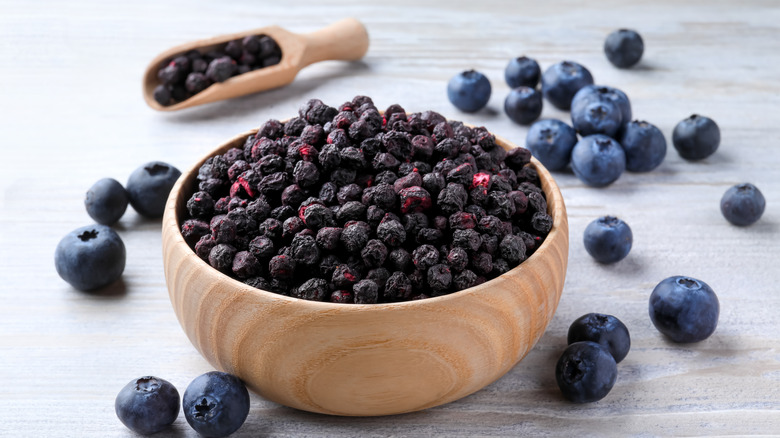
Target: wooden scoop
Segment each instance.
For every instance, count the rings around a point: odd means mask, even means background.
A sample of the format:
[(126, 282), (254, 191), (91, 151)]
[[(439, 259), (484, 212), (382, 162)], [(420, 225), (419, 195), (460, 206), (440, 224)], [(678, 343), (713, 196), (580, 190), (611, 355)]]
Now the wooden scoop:
[[(296, 34), (276, 26), (269, 26), (233, 34), (228, 34), (190, 42), (172, 48), (160, 54), (150, 63), (145, 72), (143, 82), (143, 96), (148, 105), (154, 109), (161, 111), (172, 111), (276, 88), (291, 83), (301, 69), (313, 63), (326, 60), (342, 60), (351, 61), (361, 59), (367, 51), (369, 43), (368, 35), (364, 25), (354, 18), (346, 18), (316, 31), (306, 34)], [(250, 35), (262, 35), (267, 35), (276, 41), (281, 50), (282, 56), (278, 64), (234, 76), (223, 82), (213, 84), (204, 90), (183, 101), (164, 107), (154, 100), (153, 91), (160, 83), (157, 77), (158, 71), (163, 64), (176, 56), (193, 49), (206, 53), (224, 43)]]

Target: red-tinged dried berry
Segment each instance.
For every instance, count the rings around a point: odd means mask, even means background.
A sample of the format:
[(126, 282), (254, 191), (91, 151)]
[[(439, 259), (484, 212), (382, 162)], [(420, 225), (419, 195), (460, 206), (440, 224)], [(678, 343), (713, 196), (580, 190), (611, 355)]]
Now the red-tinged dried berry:
[(338, 288), (343, 288), (347, 289), (350, 288), (361, 279), (359, 272), (354, 269), (347, 264), (338, 265), (333, 272), (331, 280), (334, 285)]
[(211, 232), (209, 224), (202, 220), (198, 219), (188, 219), (181, 225), (181, 233), (187, 243), (193, 245), (199, 241), (201, 237), (206, 235), (210, 236)]
[(282, 239), (291, 239), (298, 233), (303, 230), (306, 226), (300, 218), (294, 216), (285, 220), (282, 225)]
[(454, 230), (461, 229), (473, 229), (476, 227), (477, 223), (476, 217), (473, 214), (465, 212), (456, 212), (449, 216), (448, 221), (449, 228)]
[[(400, 193), (401, 190), (413, 187), (420, 187), (422, 184), (422, 176), (416, 171), (413, 170), (404, 176), (395, 180), (393, 183), (393, 187), (396, 193)], [(412, 164), (410, 163), (404, 163), (407, 164)], [(400, 166), (399, 169), (400, 172)]]
[(217, 244), (211, 237), (210, 235), (203, 235), (198, 241), (195, 245), (194, 249), (197, 255), (202, 259), (207, 262), (211, 251)]
[(354, 303), (354, 297), (352, 292), (347, 290), (337, 290), (332, 292), (330, 296), (329, 301), (335, 303), (343, 303), (345, 304), (350, 303)]
[(418, 186), (414, 186), (399, 190), (399, 196), (401, 205), (400, 209), (402, 213), (415, 213), (424, 211), (430, 208), (432, 204), (432, 199), (430, 193), (422, 187)]
[(295, 260), (291, 257), (283, 255), (278, 255), (271, 258), (269, 262), (269, 274), (275, 279), (288, 280), (294, 278), (296, 266)]
[(267, 237), (275, 241), (281, 237), (282, 231), (282, 222), (276, 219), (272, 218), (268, 218), (259, 225), (258, 232), (259, 235)]
[(447, 174), (446, 179), (448, 183), (454, 183), (461, 184), (467, 186), (473, 183), (474, 170), (472, 165), (469, 163), (463, 163), (451, 170)]
[(336, 225), (335, 216), (333, 210), (321, 204), (313, 204), (304, 209), (303, 214), (303, 221), (305, 226), (313, 230), (317, 230), (324, 227), (331, 227)]
[(237, 227), (235, 222), (227, 217), (227, 215), (222, 215), (219, 220), (210, 224), (212, 238), (218, 243), (232, 243), (236, 238), (236, 231)]

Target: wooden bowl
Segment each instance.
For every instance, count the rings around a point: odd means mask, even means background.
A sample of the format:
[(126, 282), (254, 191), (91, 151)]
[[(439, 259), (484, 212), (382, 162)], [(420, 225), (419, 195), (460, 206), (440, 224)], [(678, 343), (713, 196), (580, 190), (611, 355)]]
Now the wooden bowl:
[[(538, 250), (515, 269), (478, 286), (445, 296), (401, 303), (356, 305), (306, 301), (260, 290), (222, 274), (200, 259), (182, 238), (179, 225), (189, 197), (195, 191), (198, 170), (206, 156), (179, 178), (169, 197), (163, 219), (162, 237), (165, 275), (171, 301), (180, 324), (195, 347), (217, 369), (239, 376), (254, 392), (277, 403), (311, 412), (351, 416), (389, 415), (420, 410), (457, 400), (490, 384), (515, 366), (533, 348), (554, 315), (563, 287), (568, 257), (568, 224), (563, 198), (552, 176), (537, 160), (532, 161), (539, 174), (553, 221), (552, 230)], [(241, 147), (252, 131), (234, 137), (208, 155), (221, 154), (233, 147)], [(507, 149), (515, 146), (497, 136), (498, 144)]]

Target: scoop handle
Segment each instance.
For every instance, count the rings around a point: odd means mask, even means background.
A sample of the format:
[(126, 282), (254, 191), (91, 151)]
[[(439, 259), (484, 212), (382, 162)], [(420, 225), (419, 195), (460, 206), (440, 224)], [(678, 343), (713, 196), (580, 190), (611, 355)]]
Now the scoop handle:
[(301, 60), (301, 68), (316, 62), (327, 60), (338, 60), (353, 61), (362, 58), (368, 50), (369, 38), (365, 26), (355, 18), (345, 18), (319, 30), (303, 35), (305, 47)]

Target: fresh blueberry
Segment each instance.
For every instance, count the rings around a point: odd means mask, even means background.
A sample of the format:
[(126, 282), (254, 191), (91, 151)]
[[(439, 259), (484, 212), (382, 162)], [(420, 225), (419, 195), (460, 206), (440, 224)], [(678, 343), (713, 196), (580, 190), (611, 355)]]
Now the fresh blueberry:
[(108, 226), (96, 224), (75, 229), (62, 238), (55, 250), (55, 267), (60, 277), (77, 289), (84, 291), (94, 290), (110, 284), (122, 276), (125, 266), (126, 252), (124, 244), (118, 234)]
[(617, 377), (617, 366), (615, 360), (608, 350), (597, 343), (589, 341), (581, 341), (569, 345), (558, 360), (555, 371), (556, 380), (561, 391), (565, 398), (576, 403), (585, 403), (598, 401), (606, 396), (613, 387)]
[(615, 140), (602, 134), (597, 134), (584, 137), (573, 147), (571, 161), (572, 169), (577, 177), (586, 184), (595, 187), (604, 187), (616, 181), (625, 169), (625, 154), (622, 148)]
[(126, 210), (129, 200), (127, 192), (119, 182), (111, 178), (103, 178), (95, 183), (86, 193), (85, 202), (86, 210), (90, 217), (100, 224), (107, 225), (112, 225), (120, 219)]
[(667, 146), (665, 138), (663, 134), (656, 126), (644, 121), (633, 121), (624, 126), (620, 139), (620, 143), (623, 147), (626, 157), (626, 169), (633, 172), (646, 172), (654, 169), (660, 165), (664, 159), (666, 154)]
[(681, 157), (687, 160), (698, 160), (703, 159), (713, 154), (718, 148), (720, 141), (720, 131), (718, 125), (711, 119), (707, 117), (694, 114), (688, 118), (681, 121), (676, 125), (673, 131), (673, 145)]
[(235, 376), (224, 372), (212, 371), (195, 378), (186, 389), (183, 398), (183, 408), (186, 420), (195, 431), (206, 437), (225, 437), (238, 430), (243, 424), (247, 418), (250, 406), (249, 394), (243, 382)]
[(721, 212), (726, 219), (734, 225), (743, 226), (751, 225), (760, 219), (764, 211), (766, 202), (764, 197), (757, 187), (749, 183), (742, 183), (729, 188), (724, 194), (720, 203)]
[(557, 108), (563, 110), (569, 110), (571, 105), (572, 99), (577, 92), (583, 87), (595, 83), (591, 74), (584, 66), (577, 63), (569, 61), (562, 61), (551, 66), (542, 74), (542, 89), (544, 97), (552, 103)]
[(652, 291), (649, 301), (649, 312), (651, 320), (655, 327), (674, 342), (683, 343), (698, 342), (710, 336), (716, 328), (719, 314), (719, 301), (713, 290), (703, 281), (688, 277), (680, 276), (673, 276), (661, 281)]
[(474, 70), (460, 72), (449, 81), (447, 88), (448, 97), (451, 103), (460, 110), (464, 112), (475, 112), (481, 109), (488, 103), (491, 93), (491, 86), (489, 81), (486, 76), (479, 72)]
[(115, 401), (115, 410), (118, 417), (125, 426), (138, 434), (147, 435), (156, 433), (165, 429), (175, 421), (179, 414), (180, 402), (178, 391), (169, 381), (153, 376), (144, 376), (129, 382), (118, 394)]
[(512, 89), (523, 86), (535, 88), (539, 82), (541, 74), (539, 65), (536, 60), (524, 56), (511, 59), (505, 69), (505, 79), (508, 86)]
[(622, 220), (616, 217), (608, 216), (604, 216), (593, 221), (586, 227), (583, 240), (585, 248), (590, 255), (599, 262), (607, 264), (616, 262), (621, 260), (627, 256), (631, 249), (633, 241), (633, 235), (629, 226)]
[(164, 162), (154, 161), (145, 164), (136, 169), (130, 176), (126, 185), (126, 189), (128, 193), (131, 206), (141, 215), (151, 218), (157, 218), (162, 216), (169, 193), (181, 173), (178, 169)]
[(622, 122), (622, 116), (619, 108), (615, 105), (607, 101), (602, 102), (593, 102), (586, 106), (572, 106), (571, 112), (572, 124), (574, 128), (579, 134), (584, 136), (596, 134), (603, 134), (613, 138), (621, 126)]
[(625, 358), (629, 351), (630, 347), (630, 336), (627, 327), (617, 318), (611, 315), (596, 313), (588, 313), (575, 320), (569, 327), (567, 339), (568, 344), (583, 341), (591, 341), (600, 344), (610, 352), (617, 363), (621, 362)]
[(556, 119), (546, 119), (535, 122), (530, 128), (526, 138), (526, 146), (539, 161), (548, 169), (552, 171), (559, 171), (565, 169), (570, 162), (572, 150), (577, 142), (577, 135), (573, 128), (561, 121)]
[(619, 108), (623, 125), (631, 121), (632, 115), (632, 111), (630, 102), (626, 94), (622, 91), (616, 88), (602, 85), (586, 85), (577, 92), (572, 99), (571, 106), (571, 113), (584, 111), (584, 108), (596, 102), (609, 102), (615, 105)]
[(604, 43), (604, 51), (609, 61), (618, 68), (628, 68), (638, 63), (643, 54), (644, 48), (644, 44), (642, 38), (636, 31), (627, 29), (619, 29), (609, 34)]
[(519, 124), (528, 124), (539, 118), (542, 111), (542, 94), (534, 88), (525, 86), (521, 86), (510, 91), (510, 92), (505, 100), (504, 107), (506, 113), (510, 119)]

